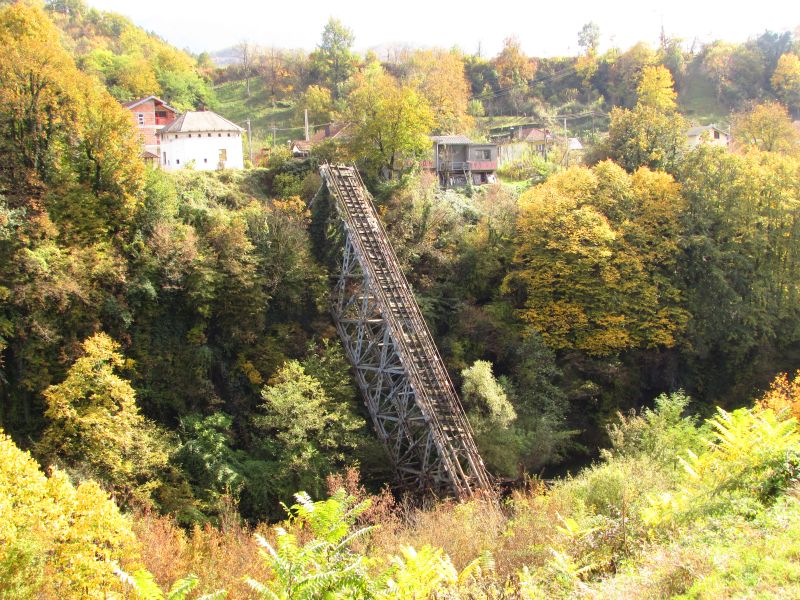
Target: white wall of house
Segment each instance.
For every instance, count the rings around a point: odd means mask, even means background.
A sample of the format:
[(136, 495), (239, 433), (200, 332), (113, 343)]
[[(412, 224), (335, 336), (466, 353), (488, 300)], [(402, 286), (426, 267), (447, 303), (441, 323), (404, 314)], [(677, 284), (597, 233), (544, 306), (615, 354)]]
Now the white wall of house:
[(240, 169), (244, 168), (242, 137), (240, 132), (194, 132), (190, 133), (163, 133), (160, 148), (162, 169), (169, 171), (175, 171), (185, 168), (191, 164), (195, 170)]
[(709, 129), (698, 135), (687, 135), (687, 144), (692, 148), (697, 146), (702, 143), (708, 144), (714, 146), (720, 146), (725, 147), (729, 145), (730, 139), (726, 133)]

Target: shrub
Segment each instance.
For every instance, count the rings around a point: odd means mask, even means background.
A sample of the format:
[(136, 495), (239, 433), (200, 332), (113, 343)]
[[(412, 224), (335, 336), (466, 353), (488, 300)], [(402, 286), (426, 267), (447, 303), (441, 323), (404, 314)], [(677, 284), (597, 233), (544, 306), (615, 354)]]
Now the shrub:
[(677, 491), (652, 498), (644, 516), (647, 522), (654, 525), (685, 522), (689, 520), (708, 518), (726, 512), (749, 514), (760, 510), (760, 505), (772, 503), (796, 479), (798, 471), (798, 445), (800, 438), (794, 418), (784, 419), (769, 410), (740, 409), (730, 413), (718, 407), (716, 417), (707, 421), (713, 429), (713, 438), (708, 441), (708, 450), (699, 454), (687, 450), (687, 458), (681, 460), (685, 471), (682, 487)]
[(114, 573), (113, 563), (137, 564), (138, 558), (137, 544), (128, 520), (120, 514), (116, 506), (94, 481), (85, 481), (75, 488), (61, 471), (54, 470), (49, 478), (44, 475), (29, 454), (18, 449), (11, 440), (0, 431), (0, 590), (4, 590), (3, 597), (58, 597), (107, 598), (107, 594), (119, 590), (121, 585)]

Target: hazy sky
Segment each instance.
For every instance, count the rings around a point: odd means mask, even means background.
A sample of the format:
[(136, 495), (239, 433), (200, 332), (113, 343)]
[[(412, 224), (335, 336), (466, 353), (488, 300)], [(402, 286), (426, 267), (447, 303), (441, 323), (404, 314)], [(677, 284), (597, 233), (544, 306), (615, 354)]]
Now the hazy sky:
[(601, 50), (613, 46), (625, 48), (640, 40), (656, 44), (662, 23), (668, 35), (701, 42), (716, 39), (742, 41), (767, 29), (775, 31), (795, 30), (800, 24), (800, 3), (796, 0), (765, 0), (744, 2), (691, 0), (633, 1), (563, 0), (526, 3), (464, 0), (395, 0), (387, 2), (296, 0), (265, 1), (231, 0), (212, 2), (177, 0), (88, 0), (91, 6), (124, 14), (146, 29), (156, 33), (176, 46), (197, 52), (218, 50), (246, 39), (259, 44), (311, 50), (318, 42), (322, 28), (331, 15), (338, 18), (354, 31), (358, 50), (396, 43), (406, 43), (413, 46), (458, 46), (469, 52), (477, 51), (479, 43), (485, 57), (497, 54), (505, 37), (516, 34), (528, 55), (539, 56), (563, 55), (577, 52), (577, 33), (585, 22), (594, 21), (601, 27)]

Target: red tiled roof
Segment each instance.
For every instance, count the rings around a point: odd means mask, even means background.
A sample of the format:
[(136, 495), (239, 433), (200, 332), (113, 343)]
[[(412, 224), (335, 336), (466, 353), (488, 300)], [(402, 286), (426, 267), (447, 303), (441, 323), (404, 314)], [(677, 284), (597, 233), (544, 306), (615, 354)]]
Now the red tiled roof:
[(178, 114), (178, 111), (167, 104), (159, 98), (153, 95), (147, 97), (131, 101), (122, 104), (126, 108), (131, 109), (152, 99), (156, 101), (156, 103), (161, 105), (176, 114)]

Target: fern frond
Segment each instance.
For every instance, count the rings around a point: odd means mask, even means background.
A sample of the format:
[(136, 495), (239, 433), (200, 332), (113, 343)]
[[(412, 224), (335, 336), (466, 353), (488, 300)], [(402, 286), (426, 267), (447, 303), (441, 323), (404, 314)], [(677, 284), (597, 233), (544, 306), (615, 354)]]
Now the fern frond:
[(262, 584), (256, 580), (248, 577), (245, 581), (249, 587), (262, 596), (271, 600), (282, 600), (282, 598), (276, 594), (270, 589), (266, 585)]

